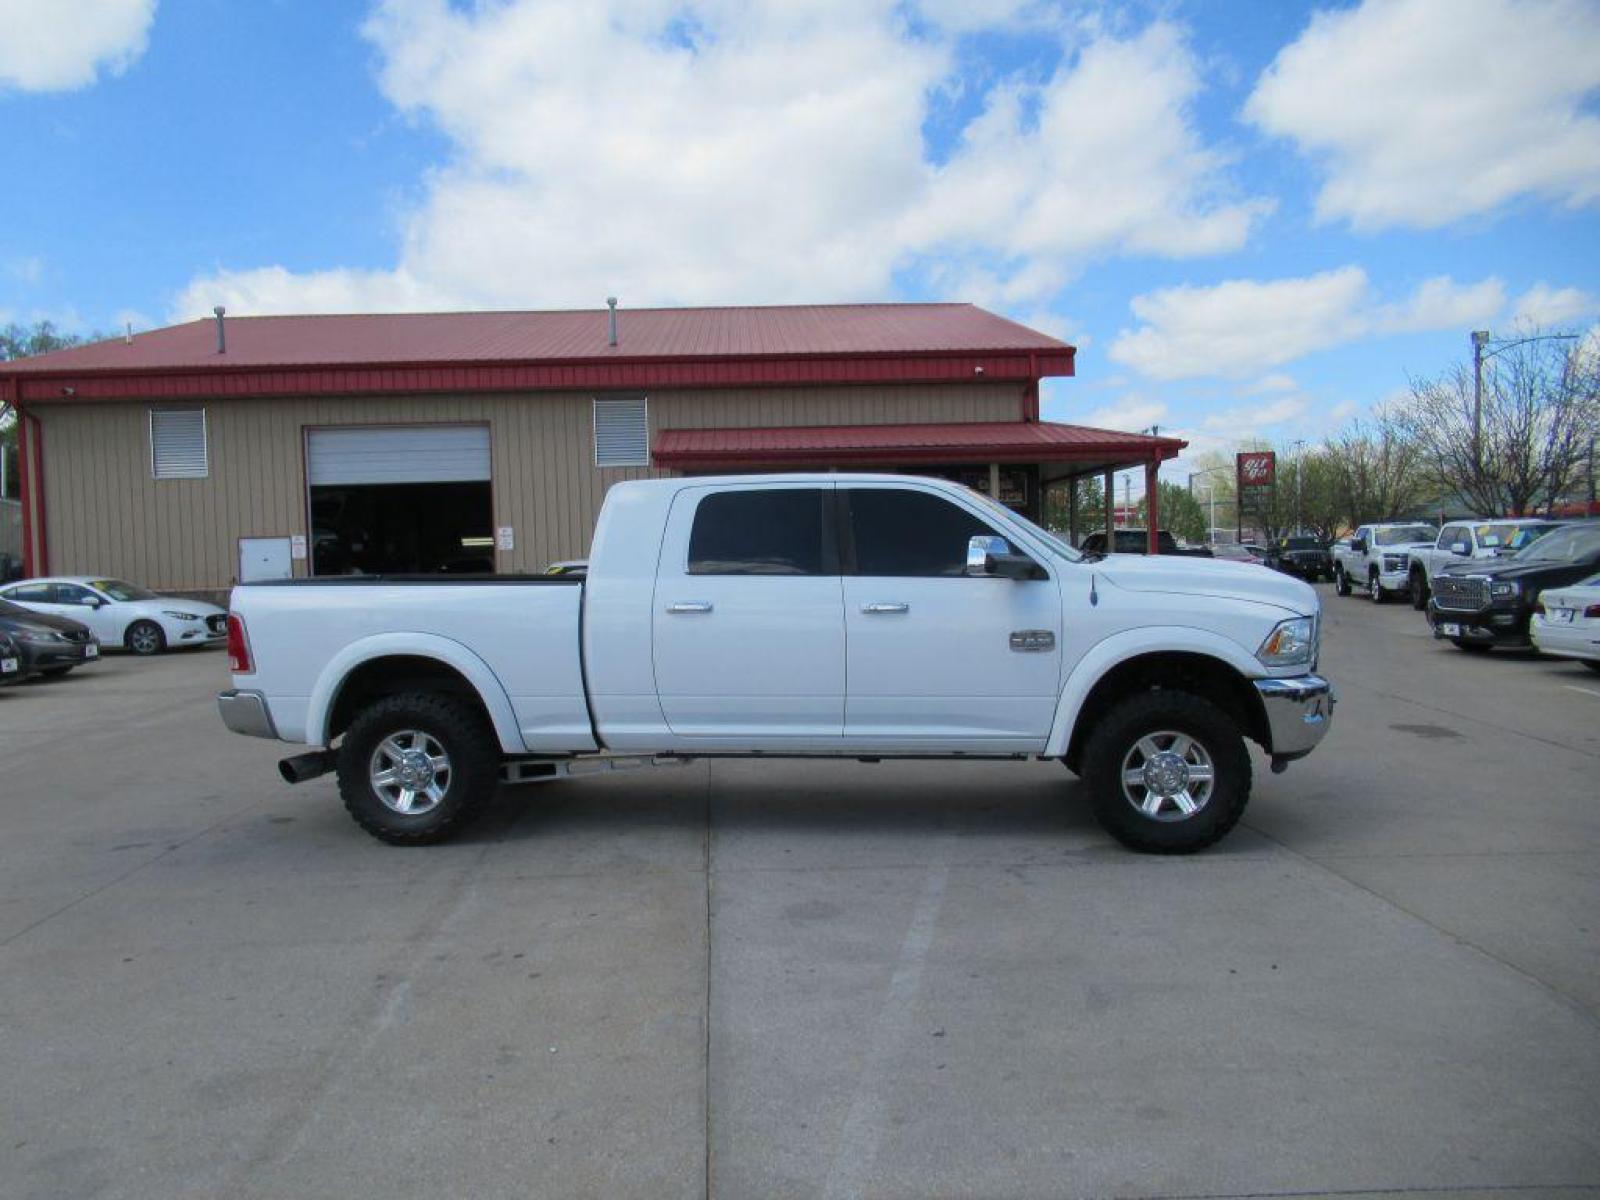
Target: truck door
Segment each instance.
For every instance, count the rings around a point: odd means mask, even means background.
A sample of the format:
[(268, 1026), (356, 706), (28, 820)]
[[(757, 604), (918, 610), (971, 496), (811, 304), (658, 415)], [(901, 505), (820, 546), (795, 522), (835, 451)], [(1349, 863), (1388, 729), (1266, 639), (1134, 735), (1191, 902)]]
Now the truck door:
[(850, 747), (911, 751), (921, 748), (1000, 753), (1043, 749), (1060, 693), (1062, 610), (1059, 582), (1053, 577), (1031, 580), (973, 577), (965, 573), (967, 545), (972, 535), (1004, 536), (976, 512), (915, 484), (841, 488), (845, 611), (848, 680), (845, 731)]
[(742, 484), (688, 488), (677, 494), (667, 520), (652, 604), (653, 654), (657, 693), (671, 733), (685, 738), (727, 740), (732, 748), (806, 748), (798, 743), (836, 745), (842, 735), (845, 667), (844, 624), (832, 486)]

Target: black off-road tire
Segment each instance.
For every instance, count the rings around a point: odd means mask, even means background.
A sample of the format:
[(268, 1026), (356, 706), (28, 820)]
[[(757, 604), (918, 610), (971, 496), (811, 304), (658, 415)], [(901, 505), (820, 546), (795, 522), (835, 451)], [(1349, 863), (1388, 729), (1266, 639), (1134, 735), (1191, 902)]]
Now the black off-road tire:
[[(1138, 693), (1119, 702), (1098, 722), (1084, 745), (1081, 775), (1089, 791), (1093, 812), (1103, 828), (1123, 845), (1140, 853), (1185, 854), (1202, 850), (1225, 836), (1239, 821), (1248, 803), (1252, 779), (1251, 761), (1244, 739), (1234, 721), (1218, 706), (1193, 694), (1170, 689)], [(1124, 759), (1141, 737), (1164, 730), (1186, 734), (1207, 749), (1215, 770), (1214, 790), (1205, 805), (1192, 815), (1179, 820), (1161, 821), (1140, 812), (1125, 794), (1120, 776)]]
[(162, 653), (167, 647), (165, 633), (157, 623), (147, 620), (139, 620), (130, 625), (125, 632), (124, 644), (129, 651), (138, 656), (152, 656)]
[(1349, 597), (1353, 592), (1348, 576), (1342, 567), (1336, 567), (1333, 576), (1336, 594), (1342, 597)]
[(1410, 598), (1413, 609), (1421, 612), (1426, 609), (1429, 595), (1429, 590), (1425, 576), (1422, 571), (1414, 571), (1410, 578)]
[[(420, 845), (438, 843), (454, 835), (491, 800), (497, 790), (502, 755), (495, 734), (481, 713), (457, 697), (435, 692), (407, 692), (375, 702), (356, 716), (338, 749), (336, 770), (341, 797), (352, 818), (371, 835), (393, 845)], [(442, 799), (431, 810), (414, 816), (397, 812), (384, 803), (369, 780), (369, 765), (379, 744), (393, 733), (418, 730), (439, 742), (451, 762), (451, 774)]]
[(1451, 639), (1454, 645), (1460, 650), (1474, 654), (1487, 654), (1494, 648), (1490, 643), (1473, 642), (1462, 639)]

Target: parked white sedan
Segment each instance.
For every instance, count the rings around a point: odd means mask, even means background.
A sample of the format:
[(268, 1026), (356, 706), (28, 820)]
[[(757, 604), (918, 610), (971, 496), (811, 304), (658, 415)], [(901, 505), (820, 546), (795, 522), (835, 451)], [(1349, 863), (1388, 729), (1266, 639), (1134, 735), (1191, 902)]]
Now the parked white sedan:
[(171, 647), (223, 643), (226, 638), (226, 611), (214, 605), (177, 597), (163, 597), (144, 588), (113, 578), (77, 576), (26, 579), (0, 588), (0, 597), (35, 611), (71, 618), (87, 625), (101, 644), (124, 646), (135, 654), (152, 655)]
[(1600, 672), (1600, 573), (1572, 585), (1547, 589), (1540, 594), (1530, 625), (1531, 638), (1540, 652), (1557, 657), (1577, 659), (1592, 670)]

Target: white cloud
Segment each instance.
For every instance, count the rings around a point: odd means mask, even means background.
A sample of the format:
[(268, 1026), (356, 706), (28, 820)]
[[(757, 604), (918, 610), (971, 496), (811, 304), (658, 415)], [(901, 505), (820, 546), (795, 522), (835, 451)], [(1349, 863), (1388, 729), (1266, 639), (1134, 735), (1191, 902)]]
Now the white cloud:
[(1202, 424), (1208, 429), (1226, 433), (1237, 438), (1253, 436), (1265, 430), (1303, 416), (1309, 410), (1309, 401), (1303, 396), (1293, 394), (1264, 404), (1236, 407), (1206, 416)]
[(1132, 392), (1116, 403), (1102, 407), (1082, 417), (1070, 417), (1070, 423), (1087, 425), (1092, 427), (1134, 432), (1146, 431), (1153, 425), (1159, 425), (1167, 416), (1169, 409), (1165, 403)]
[(93, 83), (102, 71), (118, 75), (143, 54), (156, 7), (154, 0), (0, 0), (0, 89), (14, 88), (26, 91), (66, 91)]
[(1318, 12), (1300, 38), (1279, 52), (1245, 104), (1244, 116), (1267, 132), (1291, 139), (1327, 172), (1315, 205), (1319, 220), (1345, 220), (1366, 231), (1396, 226), (1437, 227), (1472, 214), (1489, 212), (1520, 196), (1531, 195), (1574, 208), (1600, 199), (1600, 121), (1585, 106), (1600, 82), (1600, 6), (1585, 0), (1367, 0), (1357, 7)]
[(1293, 391), (1297, 390), (1298, 386), (1295, 380), (1291, 376), (1281, 373), (1275, 373), (1263, 377), (1246, 389), (1246, 394), (1264, 394)]
[(1241, 279), (1206, 287), (1184, 285), (1139, 295), (1130, 304), (1141, 326), (1121, 331), (1109, 351), (1110, 357), (1158, 380), (1203, 376), (1238, 376), (1279, 366), (1312, 352), (1369, 336), (1469, 325), (1489, 318), (1504, 305), (1504, 288), (1496, 278), (1463, 286), (1444, 276), (1424, 281), (1407, 299), (1397, 303), (1378, 302), (1364, 270), (1352, 265), (1310, 276), (1268, 281)]
[[(1269, 202), (1229, 194), (1227, 159), (1203, 143), (1188, 109), (1201, 88), (1200, 72), (1179, 29), (1159, 22), (1130, 37), (1050, 25), (1043, 5), (995, 0), (980, 7), (925, 1), (912, 27), (899, 0), (707, 0), (687, 10), (675, 0), (554, 5), (521, 0), (461, 7), (437, 0), (380, 0), (364, 30), (379, 53), (381, 90), (400, 111), (440, 129), (454, 144), (451, 160), (423, 178), (424, 198), (405, 220), (392, 270), (295, 273), (267, 264), (231, 264), (192, 281), (175, 303), (175, 317), (207, 312), (219, 300), (240, 311), (597, 305), (609, 293), (629, 304), (774, 302), (888, 297), (906, 272), (925, 274), (949, 295), (972, 295), (1004, 309), (1035, 312), (1090, 259), (1123, 253), (1187, 256), (1237, 249)], [(954, 37), (980, 20), (1060, 40), (1063, 65), (1045, 82), (1000, 81), (943, 163), (929, 161), (922, 138), (934, 96), (957, 82)]]
[(1575, 287), (1556, 289), (1541, 281), (1518, 298), (1511, 320), (1514, 326), (1547, 329), (1600, 312), (1600, 299)]

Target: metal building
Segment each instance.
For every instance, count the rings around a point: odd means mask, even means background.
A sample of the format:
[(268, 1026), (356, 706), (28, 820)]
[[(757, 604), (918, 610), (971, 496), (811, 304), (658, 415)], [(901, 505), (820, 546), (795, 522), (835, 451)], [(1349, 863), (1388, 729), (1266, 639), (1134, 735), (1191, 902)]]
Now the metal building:
[(169, 591), (217, 592), (239, 579), (359, 572), (524, 572), (585, 554), (604, 491), (617, 480), (672, 473), (831, 468), (907, 470), (955, 477), (1035, 515), (1046, 489), (1080, 475), (1142, 465), (1148, 479), (1184, 442), (1039, 421), (1038, 381), (1074, 373), (1072, 346), (967, 304), (882, 305), (225, 318), (197, 321), (0, 366), (0, 395), (19, 410), (23, 501), (22, 542), (27, 572), (114, 574)]

